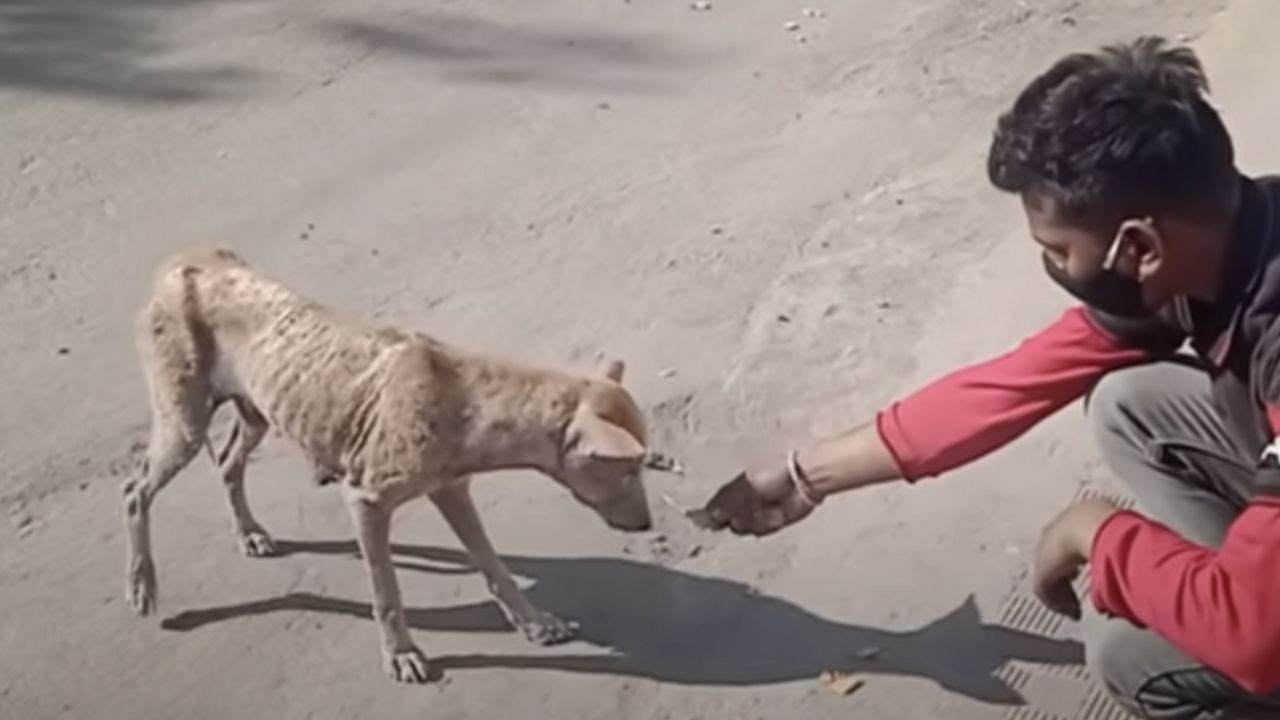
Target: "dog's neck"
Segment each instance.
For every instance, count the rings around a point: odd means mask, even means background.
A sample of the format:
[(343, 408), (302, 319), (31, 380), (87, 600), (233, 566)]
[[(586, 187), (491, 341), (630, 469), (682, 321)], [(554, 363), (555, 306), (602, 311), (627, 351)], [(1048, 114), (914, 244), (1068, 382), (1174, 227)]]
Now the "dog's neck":
[(564, 433), (584, 390), (584, 382), (569, 377), (479, 358), (466, 358), (458, 366), (460, 384), (467, 389), (464, 413), (465, 427), (457, 460), (459, 474), (514, 469), (534, 469), (553, 474), (560, 465), (565, 442)]

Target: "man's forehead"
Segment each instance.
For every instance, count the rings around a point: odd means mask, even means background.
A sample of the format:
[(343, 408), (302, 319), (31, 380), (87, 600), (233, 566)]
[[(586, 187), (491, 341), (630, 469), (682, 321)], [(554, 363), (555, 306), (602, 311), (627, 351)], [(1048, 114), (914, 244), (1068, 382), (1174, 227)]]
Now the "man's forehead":
[(1034, 224), (1058, 227), (1069, 227), (1070, 223), (1066, 222), (1059, 203), (1049, 196), (1042, 193), (1027, 192), (1021, 195), (1023, 207), (1029, 218)]
[(1034, 238), (1043, 244), (1058, 246), (1077, 243), (1095, 243), (1107, 233), (1101, 227), (1095, 227), (1072, 218), (1062, 211), (1060, 203), (1053, 199), (1042, 194), (1023, 194), (1023, 206)]

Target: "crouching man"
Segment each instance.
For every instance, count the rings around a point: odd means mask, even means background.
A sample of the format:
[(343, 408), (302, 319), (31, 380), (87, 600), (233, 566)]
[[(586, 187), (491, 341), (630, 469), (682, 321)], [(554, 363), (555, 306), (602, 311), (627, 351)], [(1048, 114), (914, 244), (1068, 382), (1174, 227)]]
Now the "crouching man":
[[(1082, 396), (1105, 463), (1136, 495), (1141, 512), (1127, 512), (1094, 500), (1069, 508), (1046, 528), (1038, 550), (1034, 575), (1037, 594), (1050, 608), (1076, 618), (1086, 611), (1086, 650), (1095, 675), (1128, 710), (1146, 718), (1280, 717), (1280, 296), (1280, 179), (1244, 177), (1236, 168), (1230, 134), (1205, 97), (1208, 83), (1194, 53), (1149, 37), (1130, 44), (1066, 57), (1031, 82), (997, 123), (988, 158), (989, 180), (1021, 201), (1047, 277), (1082, 302), (1010, 352), (945, 376), (883, 409), (866, 426), (781, 453), (773, 463), (747, 469), (720, 489), (706, 507), (711, 522), (740, 534), (767, 535), (807, 517), (829, 495), (898, 479), (913, 482), (954, 469), (1005, 445), (1060, 408)], [(1069, 583), (1087, 562), (1092, 568), (1090, 597), (1077, 600)]]

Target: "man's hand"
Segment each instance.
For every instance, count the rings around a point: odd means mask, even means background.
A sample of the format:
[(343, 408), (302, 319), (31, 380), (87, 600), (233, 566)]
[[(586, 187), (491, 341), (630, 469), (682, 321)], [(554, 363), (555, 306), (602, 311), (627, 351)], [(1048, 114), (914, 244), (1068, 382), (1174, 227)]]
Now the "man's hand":
[(774, 467), (744, 471), (720, 488), (702, 510), (708, 528), (718, 530), (728, 528), (736, 534), (761, 536), (771, 534), (802, 519), (811, 513), (815, 506), (799, 495), (784, 462)]
[(1056, 517), (1044, 530), (1037, 548), (1033, 573), (1034, 592), (1041, 602), (1054, 611), (1075, 620), (1081, 618), (1081, 604), (1071, 585), (1088, 560), (1094, 537), (1104, 522), (1119, 509), (1104, 500), (1091, 499), (1072, 505)]
[[(810, 442), (799, 448), (798, 453), (778, 458), (774, 463), (746, 470), (721, 487), (704, 508), (691, 512), (689, 518), (700, 526), (718, 530), (728, 528), (739, 535), (768, 535), (797, 522), (812, 513), (815, 505), (825, 497), (902, 477), (895, 458), (881, 438), (874, 422), (870, 422), (846, 433)], [(803, 490), (799, 490), (787, 466), (794, 461)]]

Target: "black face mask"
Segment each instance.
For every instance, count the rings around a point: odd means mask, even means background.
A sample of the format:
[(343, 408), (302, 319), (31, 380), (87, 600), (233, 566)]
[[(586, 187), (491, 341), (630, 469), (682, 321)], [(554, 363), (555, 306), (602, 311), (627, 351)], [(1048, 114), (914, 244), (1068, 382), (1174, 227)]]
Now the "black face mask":
[(1152, 316), (1154, 312), (1146, 307), (1143, 299), (1141, 283), (1136, 280), (1125, 277), (1111, 270), (1101, 269), (1089, 278), (1084, 280), (1075, 279), (1045, 254), (1042, 258), (1046, 273), (1057, 284), (1086, 305), (1103, 313), (1120, 318), (1138, 319)]

